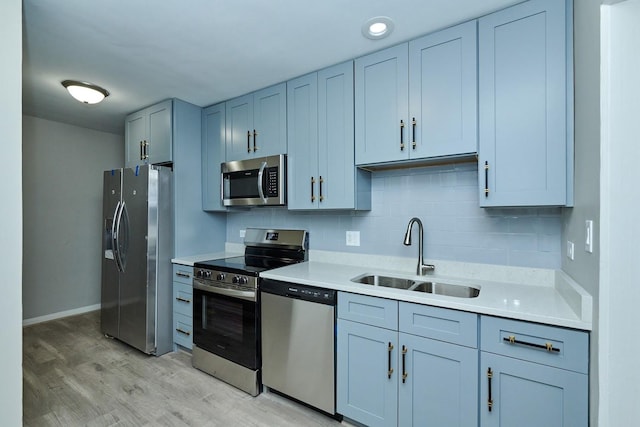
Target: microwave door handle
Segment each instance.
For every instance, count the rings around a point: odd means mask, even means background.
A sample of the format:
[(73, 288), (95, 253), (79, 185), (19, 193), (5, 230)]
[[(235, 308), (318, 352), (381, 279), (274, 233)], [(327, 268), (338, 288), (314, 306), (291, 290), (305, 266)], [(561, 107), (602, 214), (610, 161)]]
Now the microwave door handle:
[(267, 199), (264, 194), (263, 185), (263, 179), (264, 171), (267, 165), (267, 163), (266, 162), (262, 162), (261, 166), (260, 166), (257, 178), (258, 188), (259, 195), (262, 200), (264, 204), (267, 204)]

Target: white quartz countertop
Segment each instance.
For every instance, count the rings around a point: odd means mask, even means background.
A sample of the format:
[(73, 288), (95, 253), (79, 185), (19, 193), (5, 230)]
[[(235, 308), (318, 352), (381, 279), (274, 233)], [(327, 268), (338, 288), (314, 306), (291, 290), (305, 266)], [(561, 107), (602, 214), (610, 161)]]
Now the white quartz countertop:
[[(489, 315), (585, 330), (591, 330), (591, 297), (574, 282), (561, 272), (556, 272), (554, 283), (547, 283), (540, 285), (457, 278), (431, 274), (424, 276), (416, 276), (404, 271), (373, 268), (369, 266), (346, 265), (335, 263), (309, 261), (302, 263), (288, 266), (261, 273), (261, 277), (276, 280), (325, 288), (354, 293), (423, 304)], [(461, 298), (355, 283), (349, 279), (368, 273), (415, 279), (421, 281), (438, 281), (451, 284), (470, 285), (481, 289), (477, 298)]]

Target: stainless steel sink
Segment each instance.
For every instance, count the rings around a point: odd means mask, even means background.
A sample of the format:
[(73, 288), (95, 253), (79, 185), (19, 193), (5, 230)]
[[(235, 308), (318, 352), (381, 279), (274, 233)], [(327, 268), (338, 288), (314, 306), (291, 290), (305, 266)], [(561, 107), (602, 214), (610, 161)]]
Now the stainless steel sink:
[(414, 280), (402, 278), (387, 276), (381, 276), (377, 275), (365, 274), (366, 275), (359, 276), (350, 280), (356, 283), (366, 284), (376, 286), (380, 286), (401, 289), (408, 289), (420, 283)]
[(456, 285), (438, 282), (426, 281), (419, 281), (411, 279), (389, 276), (384, 276), (372, 274), (365, 274), (351, 279), (352, 282), (375, 286), (379, 286), (406, 290), (463, 298), (475, 298), (480, 294), (480, 289), (470, 286)]
[(474, 298), (478, 296), (480, 292), (480, 289), (468, 286), (456, 285), (433, 282), (418, 282), (407, 290), (455, 297), (464, 298)]

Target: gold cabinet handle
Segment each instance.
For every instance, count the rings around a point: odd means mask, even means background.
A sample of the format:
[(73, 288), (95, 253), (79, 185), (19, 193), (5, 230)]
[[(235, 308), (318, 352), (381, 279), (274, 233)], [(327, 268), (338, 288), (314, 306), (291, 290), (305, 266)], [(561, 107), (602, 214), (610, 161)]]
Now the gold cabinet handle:
[(392, 343), (390, 341), (388, 344), (388, 378), (390, 379), (393, 372), (392, 363), (392, 351), (394, 347)]
[(403, 345), (402, 350), (402, 382), (405, 383), (408, 376), (408, 374), (406, 371), (406, 356), (408, 348)]
[(405, 124), (404, 124), (403, 120), (400, 120), (400, 150), (403, 151), (405, 146), (404, 141), (404, 128)]
[(546, 350), (546, 351), (559, 354), (561, 349), (557, 348), (554, 348), (552, 342), (545, 342), (545, 344), (540, 344), (519, 340), (513, 335), (503, 338), (503, 342), (508, 342), (509, 344), (520, 345), (542, 350)]
[(257, 143), (257, 136), (258, 134), (254, 128), (253, 133), (253, 152), (256, 152), (258, 150)]
[(488, 407), (488, 411), (491, 412), (492, 410), (493, 403), (492, 396), (492, 382), (493, 372), (491, 368), (489, 367), (487, 371), (488, 385), (488, 402), (487, 400)]
[(322, 185), (324, 181), (322, 177), (323, 176), (319, 176), (319, 200), (321, 203), (324, 199), (322, 188)]
[(415, 117), (413, 117), (412, 120), (412, 146), (413, 150), (415, 150), (417, 145), (416, 140), (416, 129), (417, 123)]
[(312, 175), (311, 180), (311, 201), (312, 203), (315, 202), (314, 188), (315, 182), (316, 182), (314, 177)]

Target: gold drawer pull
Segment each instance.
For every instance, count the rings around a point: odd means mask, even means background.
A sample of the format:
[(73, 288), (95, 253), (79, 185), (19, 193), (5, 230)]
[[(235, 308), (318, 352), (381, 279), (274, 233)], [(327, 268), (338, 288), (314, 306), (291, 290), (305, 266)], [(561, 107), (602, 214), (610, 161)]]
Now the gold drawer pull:
[(511, 344), (515, 344), (529, 347), (548, 351), (549, 352), (553, 352), (559, 354), (561, 349), (557, 348), (554, 348), (552, 342), (547, 342), (544, 344), (539, 344), (522, 341), (518, 340), (514, 335), (512, 335), (503, 338), (503, 341), (507, 342)]

